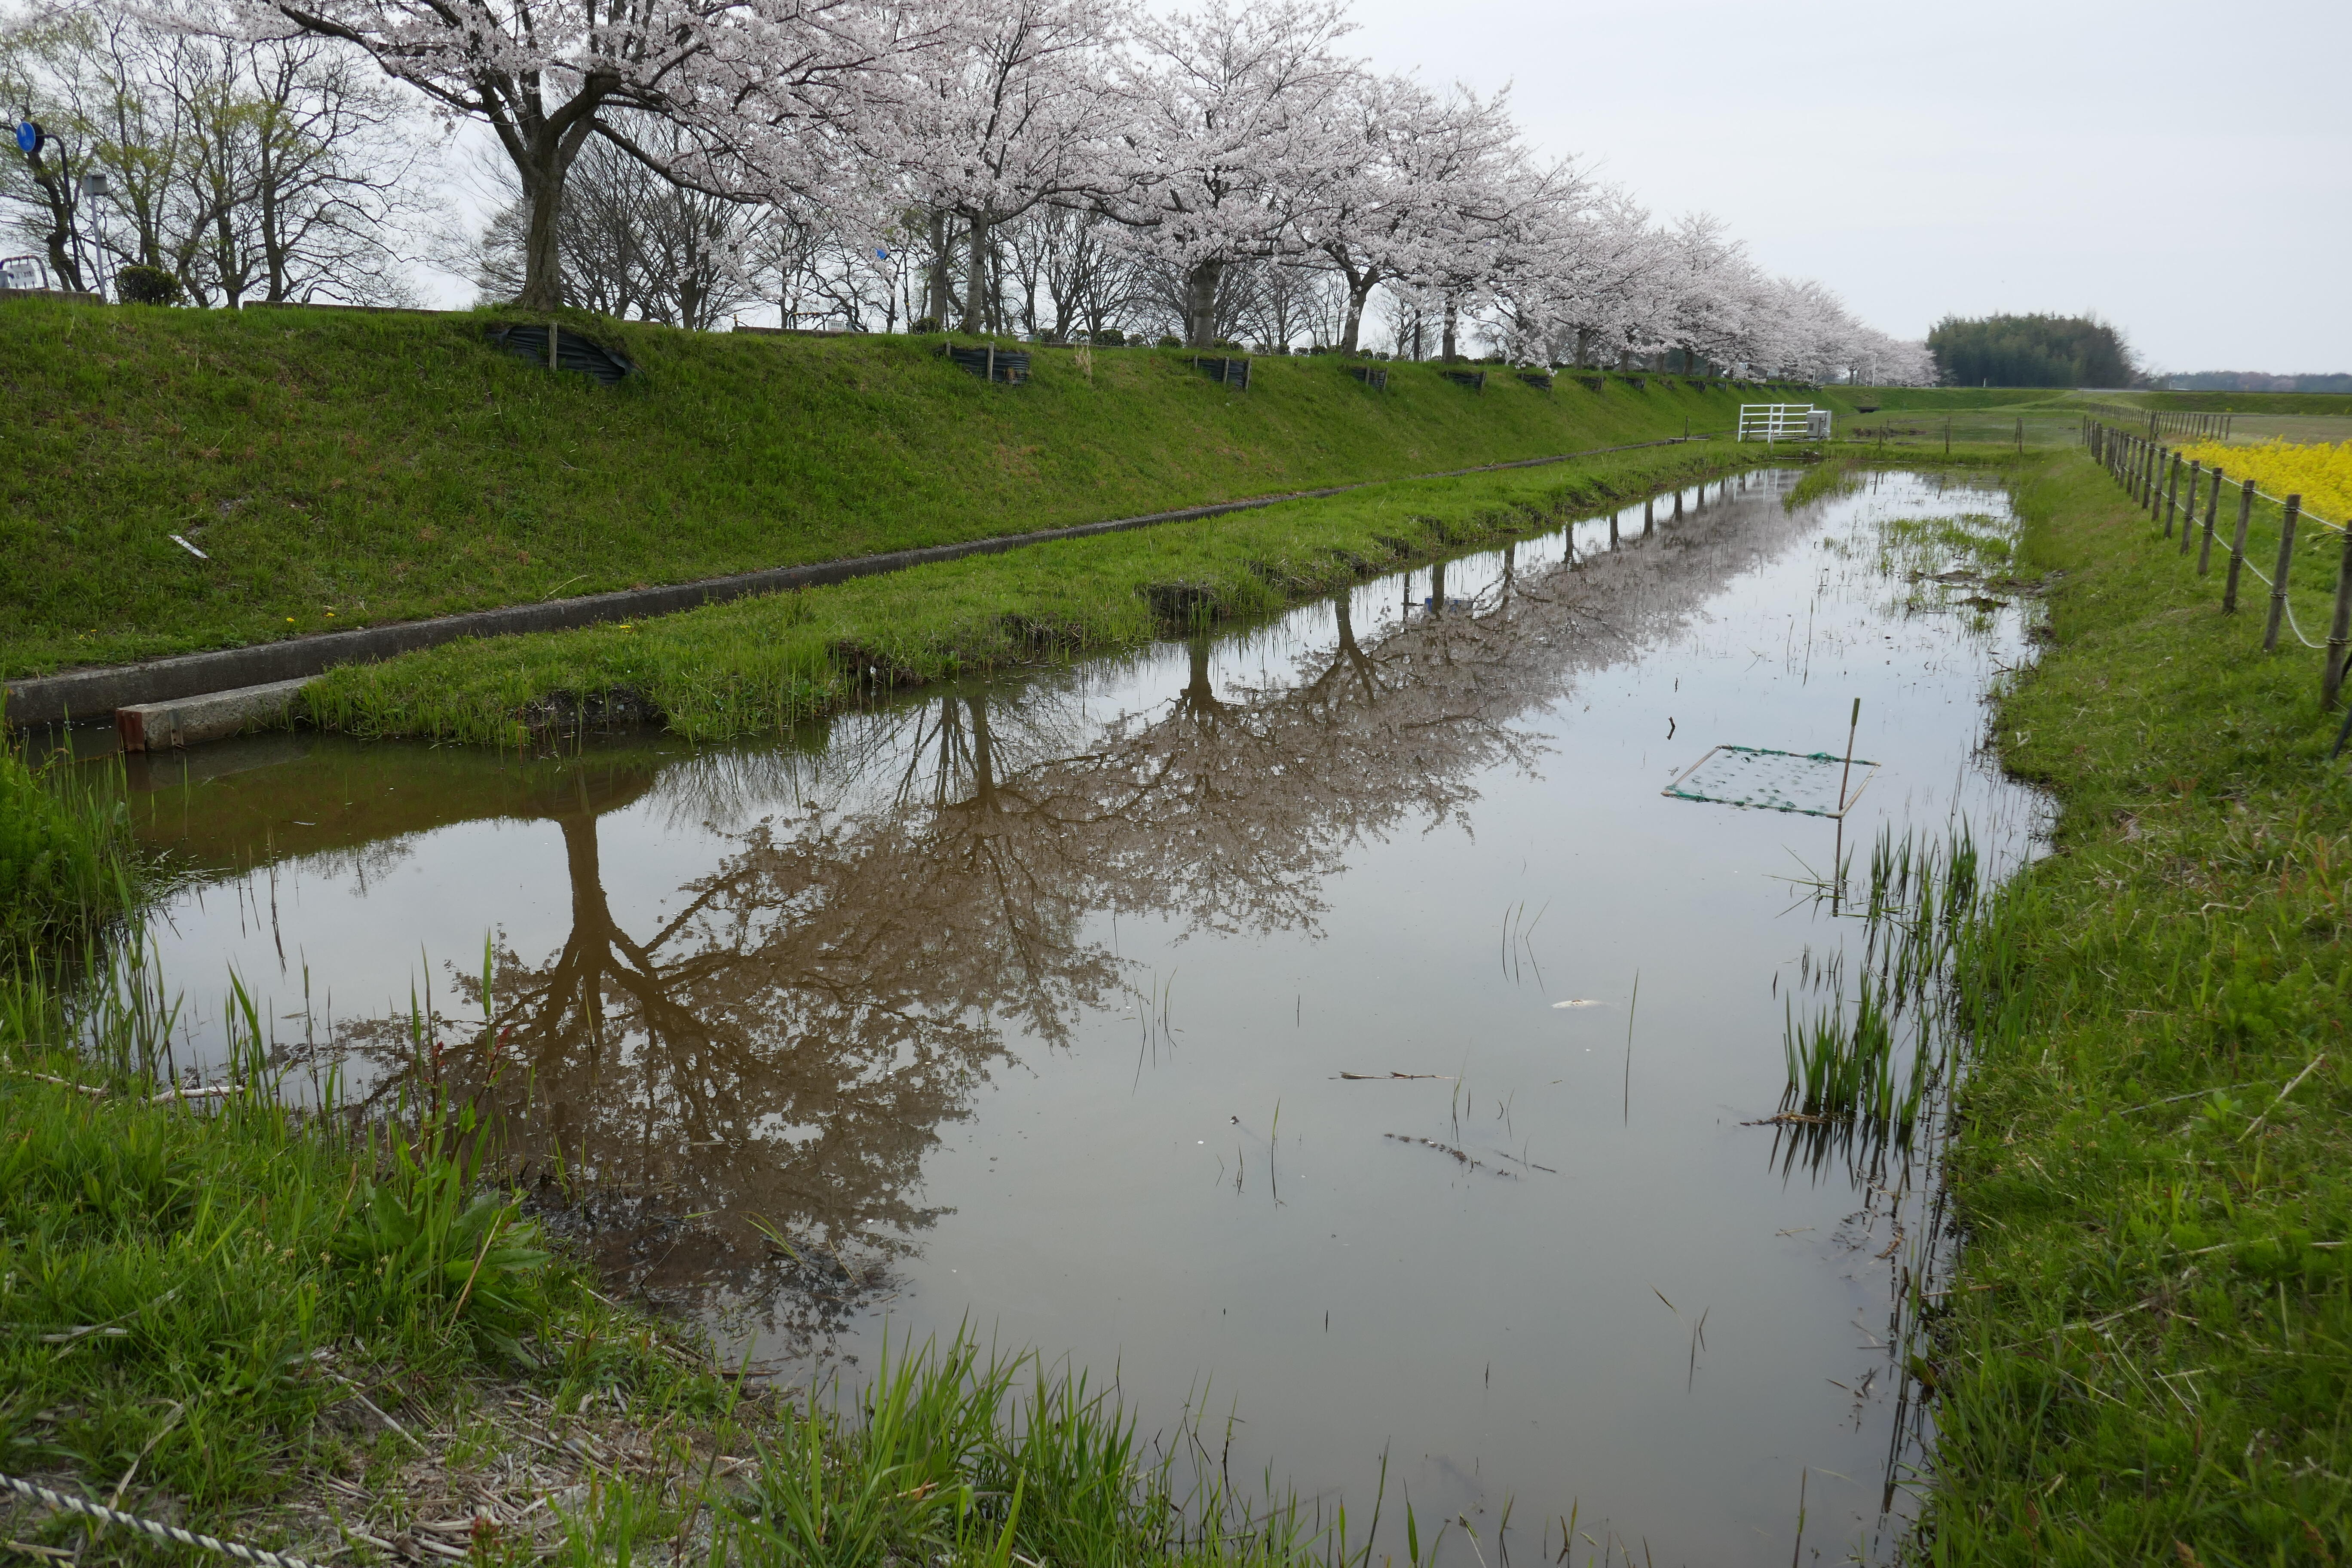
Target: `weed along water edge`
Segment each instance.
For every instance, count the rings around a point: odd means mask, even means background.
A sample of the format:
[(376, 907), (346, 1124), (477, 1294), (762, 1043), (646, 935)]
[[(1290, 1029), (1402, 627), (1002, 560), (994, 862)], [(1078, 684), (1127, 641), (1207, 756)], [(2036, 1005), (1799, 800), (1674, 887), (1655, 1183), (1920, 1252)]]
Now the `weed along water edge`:
[[(453, 1041), (478, 1033), (487, 930), (503, 1073), (472, 1089), (500, 1106), (517, 1159), (573, 1194), (549, 1214), (629, 1290), (708, 1323), (732, 1352), (790, 1378), (832, 1368), (853, 1386), (901, 1339), (977, 1331), (1112, 1377), (1147, 1436), (1191, 1414), (1219, 1473), (1369, 1517), (1386, 1467), (1383, 1552), (1402, 1560), (1408, 1500), (1423, 1561), (1606, 1550), (1664, 1563), (1780, 1563), (1794, 1550), (1886, 1557), (1913, 1518), (1925, 1427), (1905, 1361), (1919, 1304), (1944, 1278), (1932, 1163), (1949, 1076), (1918, 1026), (1925, 949), (1890, 940), (2030, 855), (2042, 807), (1979, 752), (1989, 683), (2024, 658), (2032, 584), (2014, 574), (2002, 492), (1907, 473), (1869, 476), (1790, 501), (1798, 474), (1759, 469), (1484, 552), (1373, 580), (1261, 623), (1066, 666), (889, 694), (770, 743), (619, 733), (548, 756), (278, 735), (132, 763), (132, 823), (192, 873), (156, 930), (157, 961), (187, 992), (178, 1050), (201, 1062), (230, 1037), (204, 977), (237, 973), (284, 1062), (333, 1066), (362, 1099), (411, 1084), (413, 995)], [(1667, 797), (1664, 788), (1717, 744), (1843, 755), (1859, 698), (1854, 754), (1879, 768), (1843, 820)]]

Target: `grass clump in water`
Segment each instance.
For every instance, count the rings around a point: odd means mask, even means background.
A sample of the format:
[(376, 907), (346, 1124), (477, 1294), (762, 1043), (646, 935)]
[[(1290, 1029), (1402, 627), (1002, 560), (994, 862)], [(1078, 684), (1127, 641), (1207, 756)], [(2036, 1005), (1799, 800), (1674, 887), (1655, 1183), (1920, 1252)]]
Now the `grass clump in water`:
[(29, 949), (89, 936), (98, 926), (130, 905), (140, 873), (129, 852), (129, 818), (121, 795), (102, 778), (60, 764), (36, 769), (12, 750), (0, 749), (0, 953), (23, 957)]

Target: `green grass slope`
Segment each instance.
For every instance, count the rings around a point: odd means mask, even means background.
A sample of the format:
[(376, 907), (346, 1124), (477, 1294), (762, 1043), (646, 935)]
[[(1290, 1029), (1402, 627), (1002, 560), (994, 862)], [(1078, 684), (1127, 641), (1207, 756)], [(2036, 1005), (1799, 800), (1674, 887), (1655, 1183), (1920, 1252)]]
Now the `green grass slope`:
[(1993, 408), (2006, 409), (2058, 404), (2072, 395), (2065, 388), (1985, 388), (1893, 386), (1832, 389), (1842, 400), (1886, 411), (1939, 413)]
[(1613, 501), (1765, 458), (1762, 447), (1680, 443), (1578, 463), (1393, 485), (1134, 531), (1045, 542), (1021, 551), (737, 601), (652, 619), (552, 633), (458, 641), (378, 663), (335, 668), (304, 692), (305, 717), (313, 723), (366, 737), (407, 736), (507, 745), (596, 711), (657, 717), (672, 731), (701, 742), (772, 731), (855, 701), (875, 679), (908, 686), (1019, 664), (1116, 651), (1227, 618), (1266, 616), (1300, 598), (1335, 592), (1379, 572), (1546, 529)]
[(1498, 374), (1481, 394), (1444, 380), (1434, 365), (1394, 364), (1386, 393), (1365, 388), (1331, 358), (1258, 361), (1246, 395), (1213, 384), (1181, 353), (1145, 350), (1041, 351), (1031, 384), (987, 384), (940, 358), (939, 338), (807, 339), (696, 333), (582, 317), (569, 325), (628, 354), (644, 372), (615, 389), (534, 367), (486, 341), (493, 317), (254, 309), (236, 313), (13, 301), (0, 308), (0, 389), (16, 416), (12, 461), (0, 475), (0, 674), (19, 675), (1094, 520), (1307, 486), (1400, 476), (1731, 426), (1739, 402), (1782, 394), (1693, 389), (1681, 377), (1538, 392)]
[(2352, 416), (2352, 394), (2194, 391), (2157, 391), (2119, 395), (2116, 399), (2155, 410), (2168, 411), (2229, 412), (2263, 416)]
[[(2018, 486), (2024, 564), (2062, 575), (2051, 603), (2052, 646), (2000, 700), (1994, 732), (2009, 766), (2051, 789), (2060, 806), (2052, 853), (2006, 889), (1963, 953), (1964, 1020), (1975, 1039), (1948, 1171), (1965, 1240), (1934, 1353), (1936, 1458), (1919, 1560), (1937, 1564), (2339, 1563), (2352, 1549), (2352, 1047), (2351, 784), (2325, 754), (2340, 717), (2319, 707), (2319, 655), (2295, 643), (2262, 654), (2263, 589), (2249, 577), (2238, 615), (2220, 613), (2220, 567), (2205, 577), (2086, 457), (2039, 460)], [(2337, 541), (2298, 552), (2293, 588), (2305, 611), (2325, 614)], [(2263, 519), (2249, 554), (2269, 561), (2277, 533)]]

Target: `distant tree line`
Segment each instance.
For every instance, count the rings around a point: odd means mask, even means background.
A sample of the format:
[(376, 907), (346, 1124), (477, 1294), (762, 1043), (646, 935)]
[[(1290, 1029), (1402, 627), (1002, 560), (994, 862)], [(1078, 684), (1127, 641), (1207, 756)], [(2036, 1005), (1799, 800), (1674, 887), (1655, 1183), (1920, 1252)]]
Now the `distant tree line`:
[(2135, 353), (2116, 328), (2095, 318), (2031, 314), (1990, 316), (1979, 319), (1947, 317), (1931, 331), (1927, 342), (1942, 385), (2024, 387), (2127, 387), (2140, 375)]
[(2170, 374), (2162, 378), (2164, 386), (2176, 391), (2283, 392), (2352, 395), (2352, 374), (2273, 374), (2263, 373), (2217, 371)]

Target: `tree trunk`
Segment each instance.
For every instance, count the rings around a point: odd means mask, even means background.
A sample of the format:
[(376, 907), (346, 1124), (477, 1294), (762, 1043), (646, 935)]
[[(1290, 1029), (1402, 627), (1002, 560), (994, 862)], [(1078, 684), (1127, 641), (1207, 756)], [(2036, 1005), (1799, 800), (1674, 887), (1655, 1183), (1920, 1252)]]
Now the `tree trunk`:
[(1376, 269), (1360, 270), (1334, 256), (1349, 289), (1343, 334), (1339, 348), (1343, 353), (1353, 354), (1360, 350), (1361, 319), (1367, 306), (1370, 294), (1380, 279)]
[(1199, 262), (1187, 273), (1185, 280), (1185, 333), (1187, 346), (1197, 348), (1206, 347), (1214, 341), (1214, 316), (1216, 298), (1225, 263), (1221, 258)]
[(51, 226), (43, 237), (47, 256), (59, 288), (79, 293), (84, 287), (74, 226), (74, 209), (69, 175), (61, 157), (58, 169), (50, 171), (38, 151), (27, 156), (35, 184), (41, 190)]
[(986, 312), (990, 270), (988, 266), (990, 228), (984, 217), (975, 216), (970, 220), (968, 235), (968, 266), (961, 330), (969, 333), (980, 333), (987, 329)]
[(284, 303), (289, 298), (289, 254), (284, 236), (275, 180), (265, 178), (260, 191), (258, 226), (268, 278), (265, 302), (272, 304)]
[(931, 331), (944, 331), (949, 313), (950, 287), (949, 246), (945, 214), (936, 210), (929, 215), (929, 234), (930, 258), (926, 276), (925, 300), (922, 315), (931, 322)]
[(983, 809), (992, 811), (998, 806), (993, 765), (992, 740), (983, 695), (975, 694), (967, 700), (971, 718), (973, 782), (972, 802)]
[(562, 305), (559, 226), (565, 168), (558, 143), (535, 138), (529, 158), (517, 163), (528, 211), (525, 242), (525, 276), (516, 304), (529, 310), (552, 310)]
[(1443, 318), (1441, 356), (1443, 362), (1450, 363), (1457, 362), (1458, 305), (1456, 297), (1450, 292), (1445, 298)]
[(1580, 369), (1589, 367), (1591, 362), (1590, 354), (1592, 333), (1589, 327), (1580, 327), (1577, 331), (1574, 354), (1576, 365)]

